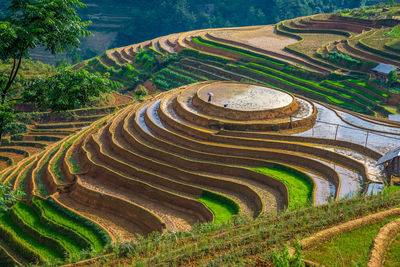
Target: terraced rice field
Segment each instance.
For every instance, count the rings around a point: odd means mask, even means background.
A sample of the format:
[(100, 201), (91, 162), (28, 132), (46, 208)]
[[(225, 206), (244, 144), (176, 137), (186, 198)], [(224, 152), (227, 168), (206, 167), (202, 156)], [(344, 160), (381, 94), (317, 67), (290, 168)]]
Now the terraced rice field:
[[(376, 163), (383, 154), (400, 145), (400, 124), (383, 119), (389, 112), (383, 107), (398, 97), (386, 88), (367, 79), (368, 70), (352, 70), (332, 63), (319, 55), (337, 49), (363, 60), (399, 63), (393, 59), (357, 44), (378, 31), (383, 22), (375, 24), (361, 23), (334, 16), (314, 16), (283, 22), (273, 26), (256, 26), (239, 28), (209, 29), (175, 34), (112, 50), (81, 65), (86, 68), (103, 72), (112, 72), (117, 82), (129, 80), (130, 87), (136, 75), (142, 71), (136, 61), (136, 55), (145, 49), (158, 56), (176, 54), (176, 58), (152, 74), (145, 83), (163, 92), (130, 104), (107, 116), (105, 111), (86, 114), (75, 113), (74, 119), (61, 121), (48, 119), (32, 125), (28, 134), (16, 137), (5, 148), (4, 153), (16, 153), (14, 165), (3, 169), (0, 174), (2, 182), (27, 192), (26, 198), (0, 217), (0, 234), (7, 242), (0, 241), (0, 256), (16, 262), (33, 263), (47, 260), (71, 262), (86, 258), (80, 251), (90, 249), (99, 254), (111, 242), (118, 240), (135, 242), (135, 249), (126, 253), (133, 257), (135, 264), (175, 263), (179, 265), (211, 263), (235, 265), (234, 257), (239, 256), (262, 264), (271, 260), (269, 251), (280, 242), (293, 240), (296, 236), (289, 228), (295, 229), (306, 245), (311, 235), (335, 225), (342, 230), (328, 232), (333, 234), (316, 249), (304, 245), (307, 259), (326, 264), (354, 264), (376, 260), (374, 254), (376, 236), (391, 228), (400, 214), (396, 209), (376, 219), (367, 219), (368, 223), (351, 223), (351, 227), (342, 223), (394, 207), (398, 201), (392, 194), (366, 199), (365, 203), (357, 197), (382, 187), (384, 178)], [(341, 246), (349, 240), (354, 240), (367, 231), (369, 236), (358, 259), (349, 257), (352, 246)], [(320, 252), (334, 249), (346, 257), (336, 263), (337, 253), (323, 259)], [(391, 264), (398, 244), (396, 240), (387, 254), (387, 263)], [(163, 242), (170, 238), (177, 240), (172, 254), (164, 255), (170, 248)], [(197, 234), (209, 243), (197, 247)], [(264, 90), (275, 93), (270, 96), (254, 94)], [(326, 220), (315, 220), (325, 213), (330, 214)], [(110, 264), (132, 264), (122, 259)], [(267, 259), (253, 257), (265, 251)], [(259, 88), (259, 90), (235, 90), (231, 88)], [(177, 239), (187, 234), (194, 240)], [(224, 232), (223, 227), (232, 227), (232, 233)], [(203, 229), (219, 230), (216, 235)], [(276, 101), (284, 96), (291, 101)], [(25, 146), (35, 147), (28, 151), (22, 150)], [(4, 156), (4, 165), (12, 163)], [(350, 203), (358, 203), (354, 211)]]

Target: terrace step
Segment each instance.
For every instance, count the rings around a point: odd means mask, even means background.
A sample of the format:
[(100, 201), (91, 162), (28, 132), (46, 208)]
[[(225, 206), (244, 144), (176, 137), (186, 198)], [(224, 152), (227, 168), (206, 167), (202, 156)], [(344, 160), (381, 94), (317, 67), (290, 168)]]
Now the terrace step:
[[(360, 187), (359, 182), (359, 176), (351, 170), (356, 167), (358, 172), (363, 173), (363, 178), (366, 182), (368, 176), (365, 169), (365, 166), (349, 158), (343, 156), (339, 154), (317, 149), (308, 154), (301, 153), (293, 151), (301, 151), (306, 148), (292, 150), (296, 147), (293, 145), (287, 146), (286, 144), (285, 149), (291, 148), (293, 154), (309, 158), (313, 158), (325, 164), (326, 165), (334, 167), (341, 171), (341, 178), (350, 183), (350, 188), (342, 188), (340, 195), (344, 196), (351, 191), (358, 191)], [(167, 123), (173, 128), (179, 131), (183, 131), (193, 138), (207, 140), (209, 142), (200, 141), (207, 145), (207, 149), (208, 151), (212, 145), (221, 146), (236, 154), (234, 146), (235, 148), (239, 143), (249, 148), (249, 144), (254, 141), (239, 139), (232, 139), (232, 141), (227, 141), (230, 139), (220, 138), (216, 135), (211, 135), (203, 130), (201, 132), (198, 127), (194, 128), (190, 126), (182, 127), (185, 123), (181, 118), (179, 122), (176, 119), (177, 116), (170, 117), (165, 112), (167, 109), (169, 113), (173, 112), (171, 108), (165, 108), (161, 107), (159, 110), (162, 120)], [(276, 148), (271, 148), (265, 149), (271, 152), (275, 152), (282, 151), (281, 144), (276, 143)], [(343, 168), (336, 164), (331, 163), (334, 157), (337, 162), (341, 159), (339, 164), (343, 164), (350, 167)], [(265, 142), (265, 140), (255, 147), (265, 147), (274, 143)], [(322, 160), (323, 154), (331, 154), (328, 160)], [(320, 152), (318, 158), (314, 155), (316, 152)], [(210, 141), (214, 141), (218, 143), (210, 143)], [(191, 142), (198, 142), (192, 139)], [(354, 179), (356, 180), (353, 182), (349, 182)], [(265, 152), (257, 152), (261, 154)], [(255, 151), (253, 155), (257, 154)], [(241, 147), (240, 144), (237, 148)], [(251, 148), (255, 150), (257, 148)]]
[[(87, 164), (90, 164), (91, 168), (95, 169), (96, 181), (95, 181), (89, 177), (82, 177), (82, 181), (89, 186), (94, 183), (97, 185), (95, 190), (100, 191), (107, 192), (114, 196), (118, 196), (127, 201), (135, 205), (139, 205), (152, 213), (157, 214), (166, 223), (167, 229), (174, 230), (179, 230), (190, 229), (190, 225), (195, 223), (196, 219), (178, 210), (176, 206), (163, 205), (159, 198), (163, 195), (168, 197), (168, 193), (147, 185), (140, 181), (129, 178), (128, 173), (124, 173), (116, 169), (109, 165), (103, 165), (105, 162), (100, 161), (94, 148), (95, 146), (88, 142), (85, 142), (84, 148), (87, 159)], [(115, 183), (113, 188), (108, 185), (111, 182)], [(126, 186), (130, 184), (136, 184), (137, 186)], [(108, 179), (113, 176), (112, 180)], [(107, 177), (103, 174), (107, 173)], [(99, 172), (103, 173), (102, 176)]]
[[(131, 155), (125, 150), (125, 157), (134, 160), (132, 152), (141, 157), (142, 166), (146, 162), (146, 167), (156, 170), (162, 170), (164, 175), (170, 175), (170, 179), (178, 180), (186, 184), (190, 184), (197, 187), (206, 188), (226, 196), (238, 202), (242, 208), (242, 211), (247, 214), (260, 214), (261, 201), (255, 192), (239, 179), (231, 177), (222, 178), (210, 172), (200, 174), (198, 171), (200, 167), (206, 171), (208, 166), (200, 166), (194, 167), (197, 162), (190, 161), (190, 158), (183, 158), (161, 151), (156, 150), (148, 143), (135, 133), (128, 130), (128, 121), (136, 125), (136, 120), (132, 121), (129, 117), (137, 117), (133, 114), (125, 119), (124, 128), (118, 127), (113, 138), (115, 144), (117, 144), (122, 154), (122, 147), (128, 149)], [(164, 156), (153, 156), (157, 153)], [(248, 197), (241, 197), (240, 193)], [(114, 145), (114, 150), (118, 149)], [(143, 111), (146, 110), (144, 106)], [(116, 137), (118, 133), (120, 136)], [(164, 160), (168, 158), (171, 160)]]
[(304, 66), (320, 73), (327, 72), (331, 71), (328, 69), (318, 65), (313, 62), (298, 56), (289, 53), (283, 50), (279, 53), (256, 47), (252, 45), (245, 44), (237, 41), (231, 40), (226, 39), (221, 37), (217, 37), (217, 34), (213, 33), (208, 33), (201, 36), (204, 38), (213, 41), (215, 41), (235, 46), (254, 52), (263, 54), (264, 55), (269, 56), (276, 59), (284, 61), (291, 64), (300, 64)]
[[(157, 113), (153, 111), (149, 112), (153, 108), (149, 108), (146, 115), (146, 124), (143, 122), (140, 124), (143, 129), (142, 132), (140, 127), (130, 131), (133, 132), (138, 132), (152, 144), (156, 144), (163, 149), (168, 149), (169, 154), (175, 153), (181, 157), (186, 157), (189, 155), (197, 161), (206, 161), (205, 164), (209, 164), (211, 165), (216, 163), (222, 167), (218, 168), (223, 171), (222, 164), (219, 162), (224, 162), (224, 164), (251, 166), (261, 166), (268, 165), (268, 162), (259, 159), (236, 157), (232, 157), (226, 154), (210, 154), (210, 152), (204, 152), (204, 150), (200, 152), (198, 146), (194, 149), (188, 149), (190, 146), (179, 141), (181, 137), (170, 130), (165, 134), (161, 131), (167, 129), (167, 126), (162, 125)], [(275, 156), (269, 160), (276, 161), (277, 157)], [(338, 175), (334, 172), (330, 172), (331, 176)], [(156, 155), (161, 155), (161, 151), (153, 154)], [(317, 161), (308, 165), (319, 164)], [(184, 144), (186, 148), (179, 146), (180, 144)], [(289, 162), (284, 160), (284, 165)], [(151, 133), (157, 133), (157, 137)], [(174, 140), (174, 143), (170, 143), (170, 140)], [(164, 137), (166, 139), (158, 139)], [(149, 127), (145, 126), (147, 123)], [(213, 161), (218, 159), (218, 161)]]
[[(310, 126), (315, 119), (317, 112), (314, 105), (304, 99), (296, 97), (296, 101), (302, 106), (299, 110), (287, 116), (280, 118), (265, 120), (246, 121), (240, 122), (220, 117), (217, 115), (207, 114), (200, 110), (194, 106), (193, 99), (197, 97), (196, 94), (199, 89), (210, 84), (211, 83), (196, 83), (198, 84), (188, 86), (185, 90), (175, 94), (172, 100), (175, 112), (181, 117), (188, 121), (193, 121), (197, 124), (209, 128), (214, 125), (218, 127), (242, 128), (245, 126), (247, 130), (266, 130), (270, 129), (271, 130), (278, 125), (280, 129), (302, 127), (306, 128)], [(222, 85), (231, 83), (220, 83)]]

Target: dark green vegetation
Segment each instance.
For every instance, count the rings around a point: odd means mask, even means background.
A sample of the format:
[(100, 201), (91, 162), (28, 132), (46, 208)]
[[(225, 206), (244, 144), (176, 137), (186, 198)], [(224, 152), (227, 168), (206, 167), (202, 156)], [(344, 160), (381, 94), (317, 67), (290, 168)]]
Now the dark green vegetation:
[(266, 175), (278, 180), (282, 181), (287, 187), (289, 192), (289, 209), (292, 210), (297, 209), (301, 207), (305, 207), (313, 203), (313, 192), (314, 184), (311, 178), (307, 175), (301, 172), (279, 164), (274, 165), (276, 166), (270, 167), (265, 167), (253, 168), (252, 170)]
[[(373, 244), (373, 241), (380, 228), (396, 218), (390, 218), (378, 223), (365, 226), (352, 231), (343, 233), (335, 236), (328, 242), (320, 245), (304, 253), (305, 254), (304, 258), (310, 260), (317, 262), (326, 266), (366, 266), (369, 259), (370, 250)], [(357, 253), (353, 252), (357, 251)]]
[(3, 244), (10, 248), (15, 255), (20, 258), (29, 263), (36, 263), (74, 261), (101, 252), (110, 241), (106, 233), (96, 225), (60, 206), (51, 199), (44, 200), (39, 198), (33, 198), (30, 203), (19, 202), (12, 207), (10, 211), (1, 213), (0, 224), (0, 233)]
[[(399, 193), (391, 193), (370, 197), (364, 197), (332, 203), (323, 206), (307, 208), (275, 215), (264, 216), (254, 219), (237, 217), (226, 224), (205, 224), (199, 225), (187, 233), (180, 233), (166, 234), (162, 236), (156, 235), (151, 236), (144, 240), (122, 245), (113, 255), (118, 259), (108, 258), (110, 265), (129, 265), (133, 263), (137, 265), (144, 264), (164, 264), (185, 265), (189, 263), (193, 265), (206, 264), (210, 266), (224, 265), (247, 266), (271, 261), (276, 253), (273, 248), (287, 242), (294, 244), (297, 238), (303, 238), (319, 231), (327, 227), (395, 207), (399, 204)], [(121, 260), (121, 256), (128, 257)], [(106, 259), (101, 259), (102, 263)]]
[[(365, 6), (360, 8), (356, 8), (352, 10), (346, 9), (341, 10), (336, 12), (338, 14), (359, 19), (389, 19), (393, 16), (397, 15), (397, 8), (394, 3), (400, 2), (396, 0), (394, 1), (385, 1), (388, 3), (380, 3), (383, 1), (378, 1), (379, 3), (378, 5), (370, 6)], [(387, 10), (383, 9), (387, 7)], [(375, 4), (377, 3), (372, 3)]]
[(158, 85), (160, 89), (169, 89), (177, 87), (177, 86), (162, 83), (166, 78), (160, 73), (156, 73), (160, 70), (165, 72), (164, 68), (176, 61), (176, 55), (167, 54), (163, 55), (151, 49), (146, 50), (142, 50), (135, 56), (135, 66), (129, 65), (131, 64), (118, 65), (113, 61), (108, 58), (107, 54), (103, 54), (102, 56), (90, 59), (84, 67), (87, 70), (91, 72), (108, 73), (110, 79), (118, 84), (122, 87), (124, 92), (134, 90), (138, 84), (143, 82), (149, 79), (153, 76), (155, 76), (154, 83)]
[[(72, 47), (78, 47), (80, 37), (90, 36), (90, 32), (86, 29), (89, 23), (81, 21), (77, 14), (77, 9), (85, 6), (77, 0), (61, 0), (25, 1), (13, 0), (8, 5), (5, 13), (0, 16), (0, 60), (6, 62), (0, 75), (0, 142), (3, 134), (13, 134), (24, 131), (16, 119), (15, 103), (31, 103), (42, 109), (57, 111), (78, 107), (99, 96), (101, 92), (105, 92), (108, 88), (102, 76), (95, 74), (91, 74), (82, 70), (75, 72), (60, 70), (55, 74), (51, 72), (49, 77), (32, 77), (26, 81), (20, 76), (23, 59), (29, 58), (30, 50), (39, 47), (44, 47), (53, 55), (63, 52)], [(23, 80), (21, 86), (16, 86), (19, 80)], [(50, 73), (50, 69), (46, 70), (40, 69)]]
[[(227, 0), (221, 1), (211, 0), (183, 0), (166, 1), (162, 0), (140, 1), (120, 0), (116, 1), (104, 0), (85, 0), (81, 1), (89, 6), (79, 11), (81, 18), (93, 21), (89, 29), (95, 33), (94, 37), (84, 39), (79, 49), (68, 53), (69, 59), (75, 63), (79, 62), (81, 58), (85, 59), (90, 58), (111, 48), (128, 45), (172, 33), (204, 28), (239, 26), (270, 24), (286, 19), (313, 14), (331, 12), (338, 9), (359, 7), (365, 1), (359, 0), (338, 1), (334, 0), (317, 0), (305, 2), (300, 0), (287, 1), (283, 0), (262, 0), (238, 1)], [(44, 56), (46, 51), (38, 51), (35, 55), (39, 59), (49, 62), (55, 62), (54, 58)], [(0, 12), (5, 10), (5, 7), (10, 0), (0, 1)]]
[(322, 58), (333, 63), (337, 65), (346, 67), (352, 69), (357, 70), (361, 69), (366, 70), (368, 70), (376, 66), (376, 63), (371, 62), (367, 62), (356, 59), (350, 56), (337, 51), (333, 51), (335, 52), (331, 52), (327, 55), (323, 55)]

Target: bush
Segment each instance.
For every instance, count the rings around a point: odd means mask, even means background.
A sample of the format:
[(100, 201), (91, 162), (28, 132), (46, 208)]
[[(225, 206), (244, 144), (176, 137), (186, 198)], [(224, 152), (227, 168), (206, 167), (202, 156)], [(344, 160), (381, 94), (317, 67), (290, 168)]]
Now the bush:
[(141, 49), (135, 58), (135, 63), (136, 63), (142, 67), (144, 69), (149, 72), (150, 72), (157, 67), (156, 66), (159, 64), (158, 58), (157, 60), (156, 53), (152, 50), (145, 50)]
[(139, 96), (143, 97), (148, 95), (148, 92), (146, 88), (142, 85), (140, 85), (134, 92), (135, 95), (138, 96)]
[(299, 241), (295, 244), (295, 252), (293, 256), (290, 256), (289, 250), (287, 246), (285, 246), (283, 250), (280, 251), (274, 250), (273, 258), (273, 262), (274, 266), (281, 267), (303, 267), (307, 266), (301, 261), (302, 256), (301, 245)]
[(321, 55), (323, 59), (327, 60), (335, 64), (346, 67), (352, 69), (359, 69), (363, 65), (361, 61), (352, 57), (337, 51), (332, 51), (334, 52), (331, 52), (327, 55)]

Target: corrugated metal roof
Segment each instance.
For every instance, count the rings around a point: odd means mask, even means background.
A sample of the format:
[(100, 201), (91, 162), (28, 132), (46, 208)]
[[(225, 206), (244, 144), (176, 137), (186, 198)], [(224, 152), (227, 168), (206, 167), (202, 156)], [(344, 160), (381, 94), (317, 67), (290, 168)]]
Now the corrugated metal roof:
[(378, 160), (376, 165), (380, 165), (398, 156), (400, 156), (400, 147), (398, 148), (393, 150), (387, 153)]
[(378, 72), (388, 74), (392, 71), (397, 69), (397, 67), (392, 65), (381, 63), (379, 63), (378, 66), (377, 66), (373, 69), (371, 70)]
[(388, 119), (393, 121), (397, 121), (400, 122), (400, 115), (396, 114), (389, 114)]

